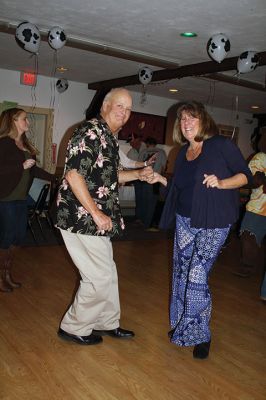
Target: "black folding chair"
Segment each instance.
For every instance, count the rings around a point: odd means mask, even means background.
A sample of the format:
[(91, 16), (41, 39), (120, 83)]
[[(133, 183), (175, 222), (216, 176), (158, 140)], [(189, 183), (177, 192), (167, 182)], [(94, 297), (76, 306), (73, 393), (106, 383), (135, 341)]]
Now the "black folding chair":
[(37, 200), (34, 206), (28, 208), (28, 225), (35, 241), (37, 244), (37, 241), (33, 226), (33, 222), (36, 220), (38, 224), (43, 237), (44, 237), (45, 240), (45, 237), (43, 229), (41, 222), (41, 218), (45, 218), (49, 226), (52, 228), (52, 223), (49, 214), (48, 206), (49, 207), (48, 203), (46, 200), (50, 190), (50, 184), (44, 184), (41, 190)]

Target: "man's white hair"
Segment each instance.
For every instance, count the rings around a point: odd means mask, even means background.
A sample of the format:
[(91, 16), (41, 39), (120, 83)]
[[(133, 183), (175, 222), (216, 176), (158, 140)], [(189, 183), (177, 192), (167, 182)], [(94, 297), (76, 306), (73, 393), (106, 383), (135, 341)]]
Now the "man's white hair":
[(127, 94), (130, 94), (128, 90), (122, 87), (118, 87), (120, 88), (114, 88), (109, 91), (105, 96), (103, 100), (103, 102), (108, 101), (110, 101), (114, 95), (121, 91), (125, 91), (129, 93)]

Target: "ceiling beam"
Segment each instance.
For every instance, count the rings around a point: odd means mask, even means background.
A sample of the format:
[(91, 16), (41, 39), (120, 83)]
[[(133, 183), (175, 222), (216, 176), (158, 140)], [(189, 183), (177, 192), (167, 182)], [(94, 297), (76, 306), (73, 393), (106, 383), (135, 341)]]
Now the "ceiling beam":
[(215, 73), (211, 74), (205, 75), (206, 78), (215, 80), (235, 85), (244, 87), (255, 90), (260, 91), (266, 92), (266, 85), (259, 84), (259, 83), (241, 79), (239, 77), (235, 76), (230, 76), (218, 73)]
[[(84, 39), (68, 35), (67, 40), (65, 46), (77, 49), (96, 53), (117, 58), (131, 61), (161, 68), (175, 68), (180, 64), (172, 59), (166, 59), (159, 58), (151, 54), (144, 52), (134, 51), (129, 49), (116, 46), (109, 44), (99, 42), (89, 39)], [(17, 25), (5, 22), (0, 20), (0, 32), (9, 34), (15, 37), (16, 29)], [(40, 30), (41, 40), (47, 42), (48, 40), (48, 34), (49, 30)]]
[[(153, 72), (152, 82), (176, 79), (192, 76), (206, 76), (207, 78), (241, 86), (256, 90), (265, 91), (265, 86), (258, 83), (245, 80), (238, 77), (232, 77), (220, 74), (222, 72), (236, 69), (238, 57), (234, 57), (228, 58), (219, 63), (211, 61), (178, 67), (178, 63), (167, 59), (159, 59), (148, 53), (138, 53), (131, 50), (120, 48), (90, 40), (86, 40), (74, 37), (67, 37), (66, 46), (86, 51), (98, 53), (103, 55), (110, 56), (137, 62), (145, 63), (154, 66), (160, 67), (165, 69)], [(135, 75), (87, 84), (89, 89), (98, 90), (103, 88), (109, 90), (114, 87), (127, 86), (140, 84), (138, 74)], [(6, 33), (15, 36), (17, 25), (4, 21), (0, 21), (0, 32)], [(259, 52), (259, 66), (266, 65), (266, 52)], [(40, 30), (41, 38), (42, 41), (48, 41), (48, 30)]]
[[(199, 76), (232, 70), (236, 70), (237, 65), (238, 57), (232, 57), (224, 60), (220, 63), (213, 61), (204, 62), (200, 63), (187, 65), (180, 67), (172, 69), (166, 69), (155, 71), (153, 73), (152, 82), (184, 78), (184, 77)], [(88, 89), (97, 90), (103, 87), (111, 89), (111, 88), (125, 86), (140, 84), (138, 75), (139, 74), (135, 75), (97, 82), (88, 84)], [(266, 65), (266, 52), (259, 52), (259, 66)]]

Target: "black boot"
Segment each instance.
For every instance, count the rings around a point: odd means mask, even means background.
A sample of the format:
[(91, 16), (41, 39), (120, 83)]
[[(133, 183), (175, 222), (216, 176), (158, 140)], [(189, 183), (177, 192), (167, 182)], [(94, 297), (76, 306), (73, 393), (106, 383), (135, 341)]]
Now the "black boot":
[(5, 272), (2, 268), (2, 270), (0, 270), (0, 291), (3, 292), (12, 292), (13, 290), (13, 289), (8, 283), (5, 278)]
[(9, 286), (7, 282), (1, 277), (0, 278), (0, 291), (3, 292), (12, 292), (13, 290), (13, 288)]
[(204, 342), (199, 344), (194, 347), (193, 353), (193, 357), (199, 359), (204, 359), (208, 358), (211, 341), (207, 342)]
[(11, 270), (5, 269), (4, 272), (5, 282), (12, 288), (20, 288), (22, 286), (20, 282), (15, 282), (12, 277), (10, 271)]
[(8, 250), (6, 249), (0, 249), (0, 291), (3, 292), (12, 292), (13, 288), (10, 286), (6, 280), (5, 273), (5, 265), (8, 258)]

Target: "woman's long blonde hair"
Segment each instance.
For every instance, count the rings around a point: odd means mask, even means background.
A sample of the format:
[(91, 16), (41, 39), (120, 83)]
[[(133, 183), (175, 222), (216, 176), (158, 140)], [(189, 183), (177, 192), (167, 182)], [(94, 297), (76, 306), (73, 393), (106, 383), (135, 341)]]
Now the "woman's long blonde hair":
[(216, 135), (219, 131), (217, 126), (213, 119), (208, 113), (202, 103), (195, 101), (186, 101), (188, 102), (183, 102), (178, 105), (177, 110), (177, 117), (174, 125), (173, 134), (173, 140), (179, 144), (183, 144), (187, 142), (182, 133), (181, 126), (181, 122), (182, 112), (186, 112), (195, 118), (199, 118), (199, 124), (200, 128), (198, 133), (196, 137), (195, 136), (195, 141), (200, 142), (205, 140), (212, 136)]
[[(15, 120), (19, 117), (21, 113), (25, 113), (24, 109), (18, 108), (12, 108), (6, 110), (1, 113), (0, 118), (0, 139), (5, 137), (9, 137), (15, 140), (17, 138), (18, 134), (17, 128), (15, 122)], [(23, 145), (30, 153), (32, 155), (37, 155), (38, 151), (29, 140), (24, 132), (21, 137)]]

